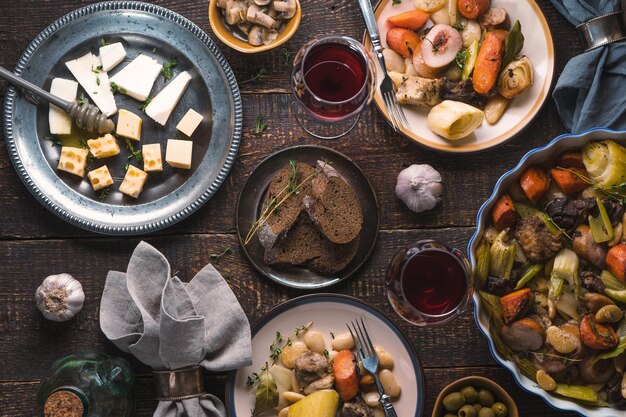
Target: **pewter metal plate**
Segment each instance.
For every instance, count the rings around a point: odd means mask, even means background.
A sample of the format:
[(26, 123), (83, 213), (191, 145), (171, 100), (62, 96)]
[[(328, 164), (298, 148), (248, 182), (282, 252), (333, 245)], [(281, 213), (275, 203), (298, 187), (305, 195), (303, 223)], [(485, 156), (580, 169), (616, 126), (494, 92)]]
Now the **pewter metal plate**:
[[(82, 179), (56, 170), (60, 150), (44, 137), (49, 136), (48, 121), (48, 106), (45, 102), (35, 105), (28, 101), (24, 93), (11, 87), (7, 92), (4, 107), (4, 123), (6, 142), (10, 156), (20, 178), (35, 197), (48, 209), (71, 224), (95, 232), (114, 235), (137, 235), (163, 229), (187, 217), (209, 200), (225, 179), (234, 161), (240, 141), (242, 126), (242, 105), (237, 83), (230, 67), (218, 48), (200, 28), (185, 18), (162, 7), (140, 2), (116, 1), (96, 4), (79, 9), (57, 20), (34, 39), (19, 60), (15, 73), (48, 90), (53, 77), (73, 78), (63, 63), (90, 52), (97, 54), (102, 36), (109, 43), (122, 42), (127, 52), (126, 60), (108, 73), (112, 76), (141, 52), (163, 62), (176, 58), (178, 65), (173, 69), (174, 76), (185, 70), (191, 73), (192, 81), (164, 128), (140, 111), (141, 103), (123, 94), (115, 94), (118, 108), (125, 108), (143, 117), (142, 144), (160, 143), (164, 159), (167, 139), (190, 139), (174, 128), (190, 107), (206, 117), (193, 136), (193, 158), (191, 170), (176, 169), (164, 164), (164, 172), (150, 173), (145, 188), (137, 200), (118, 192), (127, 162), (143, 169), (143, 165), (131, 157), (123, 139), (117, 139), (123, 152), (116, 157), (90, 162), (90, 169), (106, 164), (115, 180), (108, 197), (101, 202), (99, 193), (93, 191), (86, 176)], [(151, 97), (162, 89), (167, 80), (160, 75), (152, 90)]]

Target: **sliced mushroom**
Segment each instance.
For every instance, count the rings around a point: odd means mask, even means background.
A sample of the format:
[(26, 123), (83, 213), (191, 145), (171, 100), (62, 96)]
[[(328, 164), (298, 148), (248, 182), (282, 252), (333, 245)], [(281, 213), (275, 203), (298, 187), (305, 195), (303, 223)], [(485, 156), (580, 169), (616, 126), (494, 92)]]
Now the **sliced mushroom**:
[(248, 35), (251, 28), (251, 24), (247, 22), (241, 22), (237, 25), (240, 31), (245, 34)]
[(224, 9), (227, 7), (227, 0), (217, 0), (217, 7)]
[(250, 29), (248, 33), (248, 44), (255, 46), (259, 46), (264, 44), (267, 34), (267, 29), (263, 27), (258, 25), (253, 25)]
[(245, 21), (245, 14), (248, 9), (247, 3), (244, 1), (231, 0), (227, 0), (226, 5), (225, 12), (224, 12), (226, 23), (230, 25), (234, 25), (240, 22)]
[(277, 11), (281, 12), (281, 17), (285, 19), (290, 19), (295, 15), (297, 8), (297, 0), (276, 0), (272, 3)]
[(264, 12), (258, 5), (254, 4), (249, 6), (247, 10), (246, 19), (248, 22), (258, 24), (265, 27), (269, 29), (275, 24), (275, 20)]
[(254, 0), (254, 3), (259, 6), (266, 6), (272, 1), (270, 0)]
[(272, 30), (267, 31), (267, 33), (264, 40), (264, 44), (270, 44), (276, 40), (278, 36), (278, 31), (274, 29), (270, 29)]

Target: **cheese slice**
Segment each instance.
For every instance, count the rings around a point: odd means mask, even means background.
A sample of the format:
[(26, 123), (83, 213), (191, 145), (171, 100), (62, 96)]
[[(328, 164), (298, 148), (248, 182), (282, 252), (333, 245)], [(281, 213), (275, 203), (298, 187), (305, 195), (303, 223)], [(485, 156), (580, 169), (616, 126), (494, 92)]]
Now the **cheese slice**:
[(117, 155), (120, 153), (120, 148), (114, 136), (110, 134), (106, 134), (105, 136), (95, 139), (87, 140), (88, 148), (95, 158), (100, 159), (109, 157)]
[[(49, 129), (51, 134), (66, 135), (71, 133), (72, 122), (70, 117), (66, 112), (51, 104), (49, 106)], [(65, 100), (72, 102), (76, 100), (78, 85), (76, 81), (59, 78), (54, 78), (51, 83), (50, 93)]]
[(199, 125), (202, 121), (204, 117), (193, 109), (189, 109), (188, 111), (175, 128), (189, 137), (191, 137)]
[(147, 173), (131, 165), (130, 165), (127, 171), (123, 181), (119, 189), (122, 193), (134, 198), (137, 198), (141, 192), (144, 186), (147, 179), (148, 175)]
[(144, 171), (150, 172), (151, 171), (162, 171), (163, 169), (161, 151), (161, 147), (159, 143), (153, 144), (142, 145), (142, 154), (144, 165)]
[(57, 169), (76, 175), (82, 178), (84, 175), (89, 150), (80, 148), (62, 146), (61, 153)]
[(105, 188), (113, 184), (113, 180), (108, 169), (106, 165), (105, 165), (89, 172), (88, 175), (89, 180), (95, 192), (96, 191)]
[(191, 77), (187, 71), (183, 71), (160, 91), (145, 108), (145, 113), (158, 123), (162, 125), (165, 125), (169, 117), (184, 93), (191, 79)]
[(120, 109), (117, 122), (116, 129), (116, 133), (121, 136), (131, 139), (139, 141), (141, 137), (142, 120), (140, 117), (129, 111), (124, 109)]
[(108, 72), (116, 66), (123, 61), (126, 56), (126, 51), (121, 42), (117, 42), (115, 43), (106, 45), (99, 48), (100, 57), (102, 64), (102, 71)]
[(110, 84), (108, 76), (106, 72), (94, 72), (98, 65), (94, 66), (94, 61), (97, 60), (92, 53), (88, 53), (82, 57), (65, 63), (72, 74), (87, 93), (91, 99), (107, 117), (111, 116), (117, 112), (114, 96), (110, 89)]
[(192, 154), (193, 142), (189, 141), (172, 139), (168, 139), (166, 153), (166, 161), (170, 166), (178, 168), (189, 169), (191, 168)]
[(153, 85), (161, 71), (162, 65), (154, 59), (146, 55), (140, 54), (132, 61), (113, 76), (111, 78), (111, 82), (115, 82), (118, 86), (124, 90), (126, 94), (140, 101), (145, 101), (148, 97), (152, 89)]

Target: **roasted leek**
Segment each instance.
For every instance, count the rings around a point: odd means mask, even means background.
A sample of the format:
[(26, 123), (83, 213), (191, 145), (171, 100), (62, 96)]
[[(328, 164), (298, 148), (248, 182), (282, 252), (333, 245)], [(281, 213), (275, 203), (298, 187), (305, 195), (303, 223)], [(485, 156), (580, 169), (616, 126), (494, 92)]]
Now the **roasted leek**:
[(484, 118), (484, 114), (482, 110), (458, 101), (446, 100), (432, 108), (427, 118), (427, 123), (430, 129), (437, 134), (449, 140), (457, 140), (468, 136), (477, 128), (481, 125)]
[(597, 205), (599, 213), (597, 216), (589, 216), (588, 220), (594, 241), (600, 243), (610, 241), (614, 236), (614, 231), (609, 217), (605, 207), (601, 199), (597, 197)]
[(508, 242), (508, 229), (504, 229), (498, 236), (492, 245), (490, 251), (490, 260), (489, 273), (493, 276), (507, 280), (510, 278), (516, 254), (516, 248), (514, 243)]
[(477, 260), (477, 265), (475, 271), (475, 276), (479, 284), (479, 287), (482, 288), (485, 286), (489, 273), (490, 265), (490, 244), (483, 240), (479, 246), (476, 252)]
[(580, 280), (578, 274), (579, 259), (575, 252), (565, 248), (558, 252), (554, 259), (554, 263), (551, 274), (552, 277), (567, 281), (572, 289), (577, 299), (580, 291)]
[(608, 140), (606, 141), (589, 143), (583, 147), (583, 162), (588, 173), (597, 186), (605, 188), (619, 186), (626, 182), (626, 149), (612, 141)]
[(525, 271), (523, 275), (517, 283), (514, 289), (517, 290), (522, 288), (540, 272), (544, 268), (542, 264), (538, 263), (531, 266)]
[(466, 80), (470, 78), (475, 65), (478, 53), (479, 47), (479, 43), (477, 39), (475, 39), (466, 50), (466, 53), (463, 67), (462, 76), (462, 80)]
[(533, 70), (531, 61), (526, 57), (524, 56), (509, 63), (501, 72), (498, 81), (498, 91), (502, 97), (510, 99), (520, 94), (532, 86), (533, 80)]

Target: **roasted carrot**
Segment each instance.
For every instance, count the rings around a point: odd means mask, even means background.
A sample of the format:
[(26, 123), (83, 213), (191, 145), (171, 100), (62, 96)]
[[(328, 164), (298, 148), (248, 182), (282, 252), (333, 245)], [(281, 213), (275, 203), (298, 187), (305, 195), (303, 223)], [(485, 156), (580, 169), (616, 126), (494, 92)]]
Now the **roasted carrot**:
[(472, 79), (474, 90), (480, 94), (487, 94), (494, 86), (497, 80), (501, 63), (504, 46), (504, 42), (500, 38), (500, 37), (492, 32), (488, 32), (485, 36), (481, 47), (477, 56)]
[(502, 307), (504, 323), (508, 324), (514, 321), (524, 315), (530, 307), (532, 302), (532, 290), (529, 288), (523, 288), (508, 294), (500, 298), (500, 303)]
[(618, 338), (613, 328), (609, 326), (602, 325), (596, 321), (592, 314), (588, 314), (582, 318), (579, 328), (580, 330), (580, 336), (583, 344), (592, 349), (599, 350), (604, 350), (614, 348), (618, 343)]
[(398, 27), (394, 27), (389, 30), (386, 37), (387, 45), (394, 51), (407, 58), (412, 58), (413, 54), (420, 42), (419, 36), (414, 32), (410, 30)]
[(557, 166), (565, 168), (584, 168), (583, 156), (581, 151), (571, 150), (573, 151), (566, 151), (560, 154), (557, 160)]
[(537, 203), (549, 188), (550, 184), (548, 175), (540, 168), (534, 166), (527, 169), (520, 178), (520, 185), (525, 194), (533, 203)]
[(511, 198), (508, 194), (504, 194), (497, 202), (494, 207), (492, 211), (492, 220), (495, 228), (501, 231), (514, 225), (517, 218), (517, 213), (515, 209), (514, 204)]
[(458, 0), (458, 9), (461, 15), (468, 19), (478, 19), (490, 6), (490, 0)]
[(406, 12), (395, 15), (387, 18), (387, 22), (393, 27), (398, 27), (413, 30), (419, 30), (428, 20), (431, 14), (418, 10), (412, 10)]
[(550, 173), (552, 178), (563, 192), (564, 193), (569, 196), (573, 195), (583, 190), (589, 186), (579, 175), (587, 175), (587, 173), (584, 169), (573, 167), (567, 170), (556, 168), (551, 170)]
[(332, 364), (332, 368), (335, 381), (335, 388), (344, 402), (346, 402), (355, 397), (359, 391), (359, 387), (355, 359), (353, 353), (348, 350), (341, 350), (334, 358)]
[(624, 283), (626, 283), (626, 244), (621, 243), (614, 246), (608, 251), (606, 259), (606, 264), (608, 268), (613, 274), (617, 278)]

